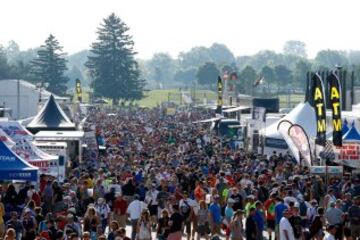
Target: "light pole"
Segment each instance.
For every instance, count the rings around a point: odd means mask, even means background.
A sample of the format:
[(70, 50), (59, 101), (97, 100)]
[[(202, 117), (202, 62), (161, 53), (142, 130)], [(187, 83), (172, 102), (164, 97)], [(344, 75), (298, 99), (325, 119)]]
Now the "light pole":
[(49, 83), (45, 82), (40, 82), (36, 84), (36, 88), (39, 89), (39, 98), (38, 102), (40, 105), (42, 98), (42, 90), (47, 88), (49, 85)]

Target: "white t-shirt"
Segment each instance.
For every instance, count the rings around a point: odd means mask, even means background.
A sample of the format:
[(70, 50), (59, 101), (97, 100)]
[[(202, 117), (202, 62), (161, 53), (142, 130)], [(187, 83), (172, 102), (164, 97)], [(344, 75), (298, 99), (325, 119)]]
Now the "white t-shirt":
[(325, 236), (324, 240), (335, 240), (335, 237), (331, 234), (327, 233)]
[(151, 190), (147, 192), (146, 197), (146, 201), (149, 205), (151, 201), (151, 205), (158, 205), (157, 198), (159, 191), (155, 189), (156, 190)]
[(133, 200), (129, 205), (127, 209), (127, 213), (130, 215), (130, 219), (133, 220), (139, 219), (141, 216), (142, 211), (147, 208), (147, 206), (144, 202), (137, 200)]
[[(295, 240), (293, 229), (288, 219), (284, 217), (282, 217), (280, 221), (279, 228), (280, 239), (278, 240)], [(284, 231), (287, 231), (288, 239), (287, 239), (285, 234)]]

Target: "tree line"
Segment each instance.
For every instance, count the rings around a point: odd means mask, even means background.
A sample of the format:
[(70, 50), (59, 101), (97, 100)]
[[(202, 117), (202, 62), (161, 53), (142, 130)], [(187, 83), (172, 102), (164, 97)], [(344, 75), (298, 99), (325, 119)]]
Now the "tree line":
[(83, 86), (90, 86), (94, 91), (95, 96), (111, 98), (115, 101), (140, 99), (144, 89), (191, 87), (195, 86), (206, 89), (215, 89), (216, 76), (236, 72), (238, 77), (237, 86), (240, 92), (248, 94), (253, 93), (253, 87), (256, 80), (262, 78), (262, 92), (281, 91), (291, 88), (300, 90), (304, 88), (306, 71), (328, 70), (332, 69), (337, 65), (341, 65), (346, 68), (360, 74), (360, 51), (320, 50), (314, 59), (308, 58), (305, 43), (298, 41), (289, 41), (285, 43), (281, 53), (277, 53), (271, 50), (263, 50), (251, 56), (235, 56), (225, 44), (215, 43), (209, 47), (194, 47), (188, 51), (180, 52), (175, 58), (166, 53), (156, 53), (150, 60), (137, 59), (133, 48), (134, 44), (132, 37), (128, 34), (129, 28), (117, 15), (111, 14), (102, 21), (97, 31), (97, 38), (88, 50), (84, 50), (71, 55), (64, 53), (61, 45), (55, 37), (51, 34), (39, 48), (22, 51), (17, 43), (12, 41), (5, 47), (0, 45), (0, 79), (22, 79), (38, 83), (49, 83), (48, 90), (58, 94), (63, 94), (69, 89), (74, 89), (75, 79), (80, 79)]
[[(288, 41), (284, 44), (282, 53), (269, 50), (263, 50), (251, 56), (240, 56), (236, 57), (225, 45), (216, 43), (209, 47), (194, 47), (190, 51), (180, 53), (176, 58), (172, 58), (168, 53), (159, 53), (154, 55), (150, 60), (139, 62), (142, 67), (142, 72), (150, 85), (156, 88), (160, 86), (171, 87), (180, 87), (184, 86), (191, 87), (196, 86), (206, 88), (215, 89), (216, 78), (215, 74), (223, 75), (227, 72), (229, 74), (233, 72), (237, 73), (238, 79), (237, 85), (241, 93), (250, 94), (254, 91), (253, 87), (256, 81), (262, 79), (261, 91), (270, 92), (288, 91), (289, 88), (300, 91), (304, 89), (305, 85), (306, 75), (307, 71), (320, 71), (333, 70), (335, 66), (340, 65), (344, 68), (360, 73), (360, 51), (320, 50), (313, 59), (308, 58), (305, 43), (298, 41)], [(259, 88), (254, 89), (259, 92)]]

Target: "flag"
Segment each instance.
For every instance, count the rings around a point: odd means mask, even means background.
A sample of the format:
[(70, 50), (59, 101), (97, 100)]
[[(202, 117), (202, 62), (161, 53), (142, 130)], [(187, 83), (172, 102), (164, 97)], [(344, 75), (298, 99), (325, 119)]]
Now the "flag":
[(264, 82), (264, 77), (261, 77), (255, 81), (254, 86), (255, 87), (259, 86), (257, 85), (262, 85)]
[(76, 95), (79, 102), (82, 102), (82, 92), (81, 83), (79, 79), (76, 79)]
[(289, 135), (289, 130), (293, 123), (285, 119), (285, 120), (280, 121), (277, 127), (278, 132), (279, 132), (284, 139), (293, 155), (298, 163), (300, 163), (300, 157), (299, 150)]
[(317, 131), (316, 144), (323, 146), (325, 146), (326, 138), (326, 116), (325, 101), (325, 97), (323, 87), (323, 83), (321, 78), (319, 74), (315, 73), (312, 77), (312, 82), (310, 96), (313, 102), (313, 106), (315, 111), (316, 118), (316, 122), (317, 126), (316, 127)]
[(305, 130), (301, 126), (297, 124), (293, 124), (288, 130), (288, 134), (291, 139), (305, 161), (307, 166), (312, 166), (312, 156), (310, 142)]
[(280, 121), (277, 127), (278, 132), (280, 133), (286, 142), (293, 155), (298, 163), (301, 164), (300, 159), (300, 154), (305, 161), (305, 165), (310, 166), (312, 166), (312, 158), (311, 146), (310, 141), (305, 131), (301, 126), (297, 124), (293, 124), (293, 123), (285, 119), (285, 120)]
[(330, 102), (332, 110), (332, 114), (333, 134), (333, 144), (336, 146), (342, 146), (342, 129), (341, 108), (341, 87), (339, 79), (335, 72), (332, 72), (327, 78), (329, 93)]
[(223, 84), (220, 76), (218, 76), (217, 86), (218, 94), (217, 106), (216, 113), (220, 114), (222, 113), (223, 97)]

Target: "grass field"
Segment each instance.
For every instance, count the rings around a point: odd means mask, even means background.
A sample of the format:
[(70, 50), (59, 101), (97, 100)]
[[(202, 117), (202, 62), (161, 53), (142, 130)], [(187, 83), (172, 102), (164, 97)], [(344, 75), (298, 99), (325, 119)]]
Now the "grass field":
[[(144, 98), (136, 102), (139, 106), (151, 108), (169, 100), (178, 104), (180, 104), (181, 100), (181, 95), (179, 89), (163, 89), (161, 90), (153, 90), (144, 92)], [(197, 103), (202, 103), (202, 99), (206, 96), (207, 100), (216, 100), (217, 96), (215, 92), (207, 90), (196, 90), (196, 95)], [(290, 107), (293, 107), (304, 100), (304, 94), (292, 94), (290, 98)], [(280, 104), (280, 108), (288, 107), (288, 95), (279, 95)], [(88, 102), (89, 98), (88, 92), (83, 91), (83, 102)], [(191, 90), (187, 95), (193, 96), (193, 92)], [(111, 104), (111, 101), (108, 102)], [(184, 105), (184, 100), (183, 103)]]
[[(145, 97), (141, 100), (137, 102), (141, 107), (147, 107), (151, 108), (156, 106), (161, 103), (169, 100), (178, 104), (180, 104), (181, 100), (181, 94), (179, 90), (175, 89), (169, 89), (165, 90), (152, 90), (144, 93)], [(205, 95), (210, 100), (215, 100), (217, 95), (213, 92), (208, 90), (197, 90), (196, 93), (196, 99), (198, 100), (203, 99)], [(191, 92), (189, 92), (189, 96), (190, 95), (194, 94)]]

